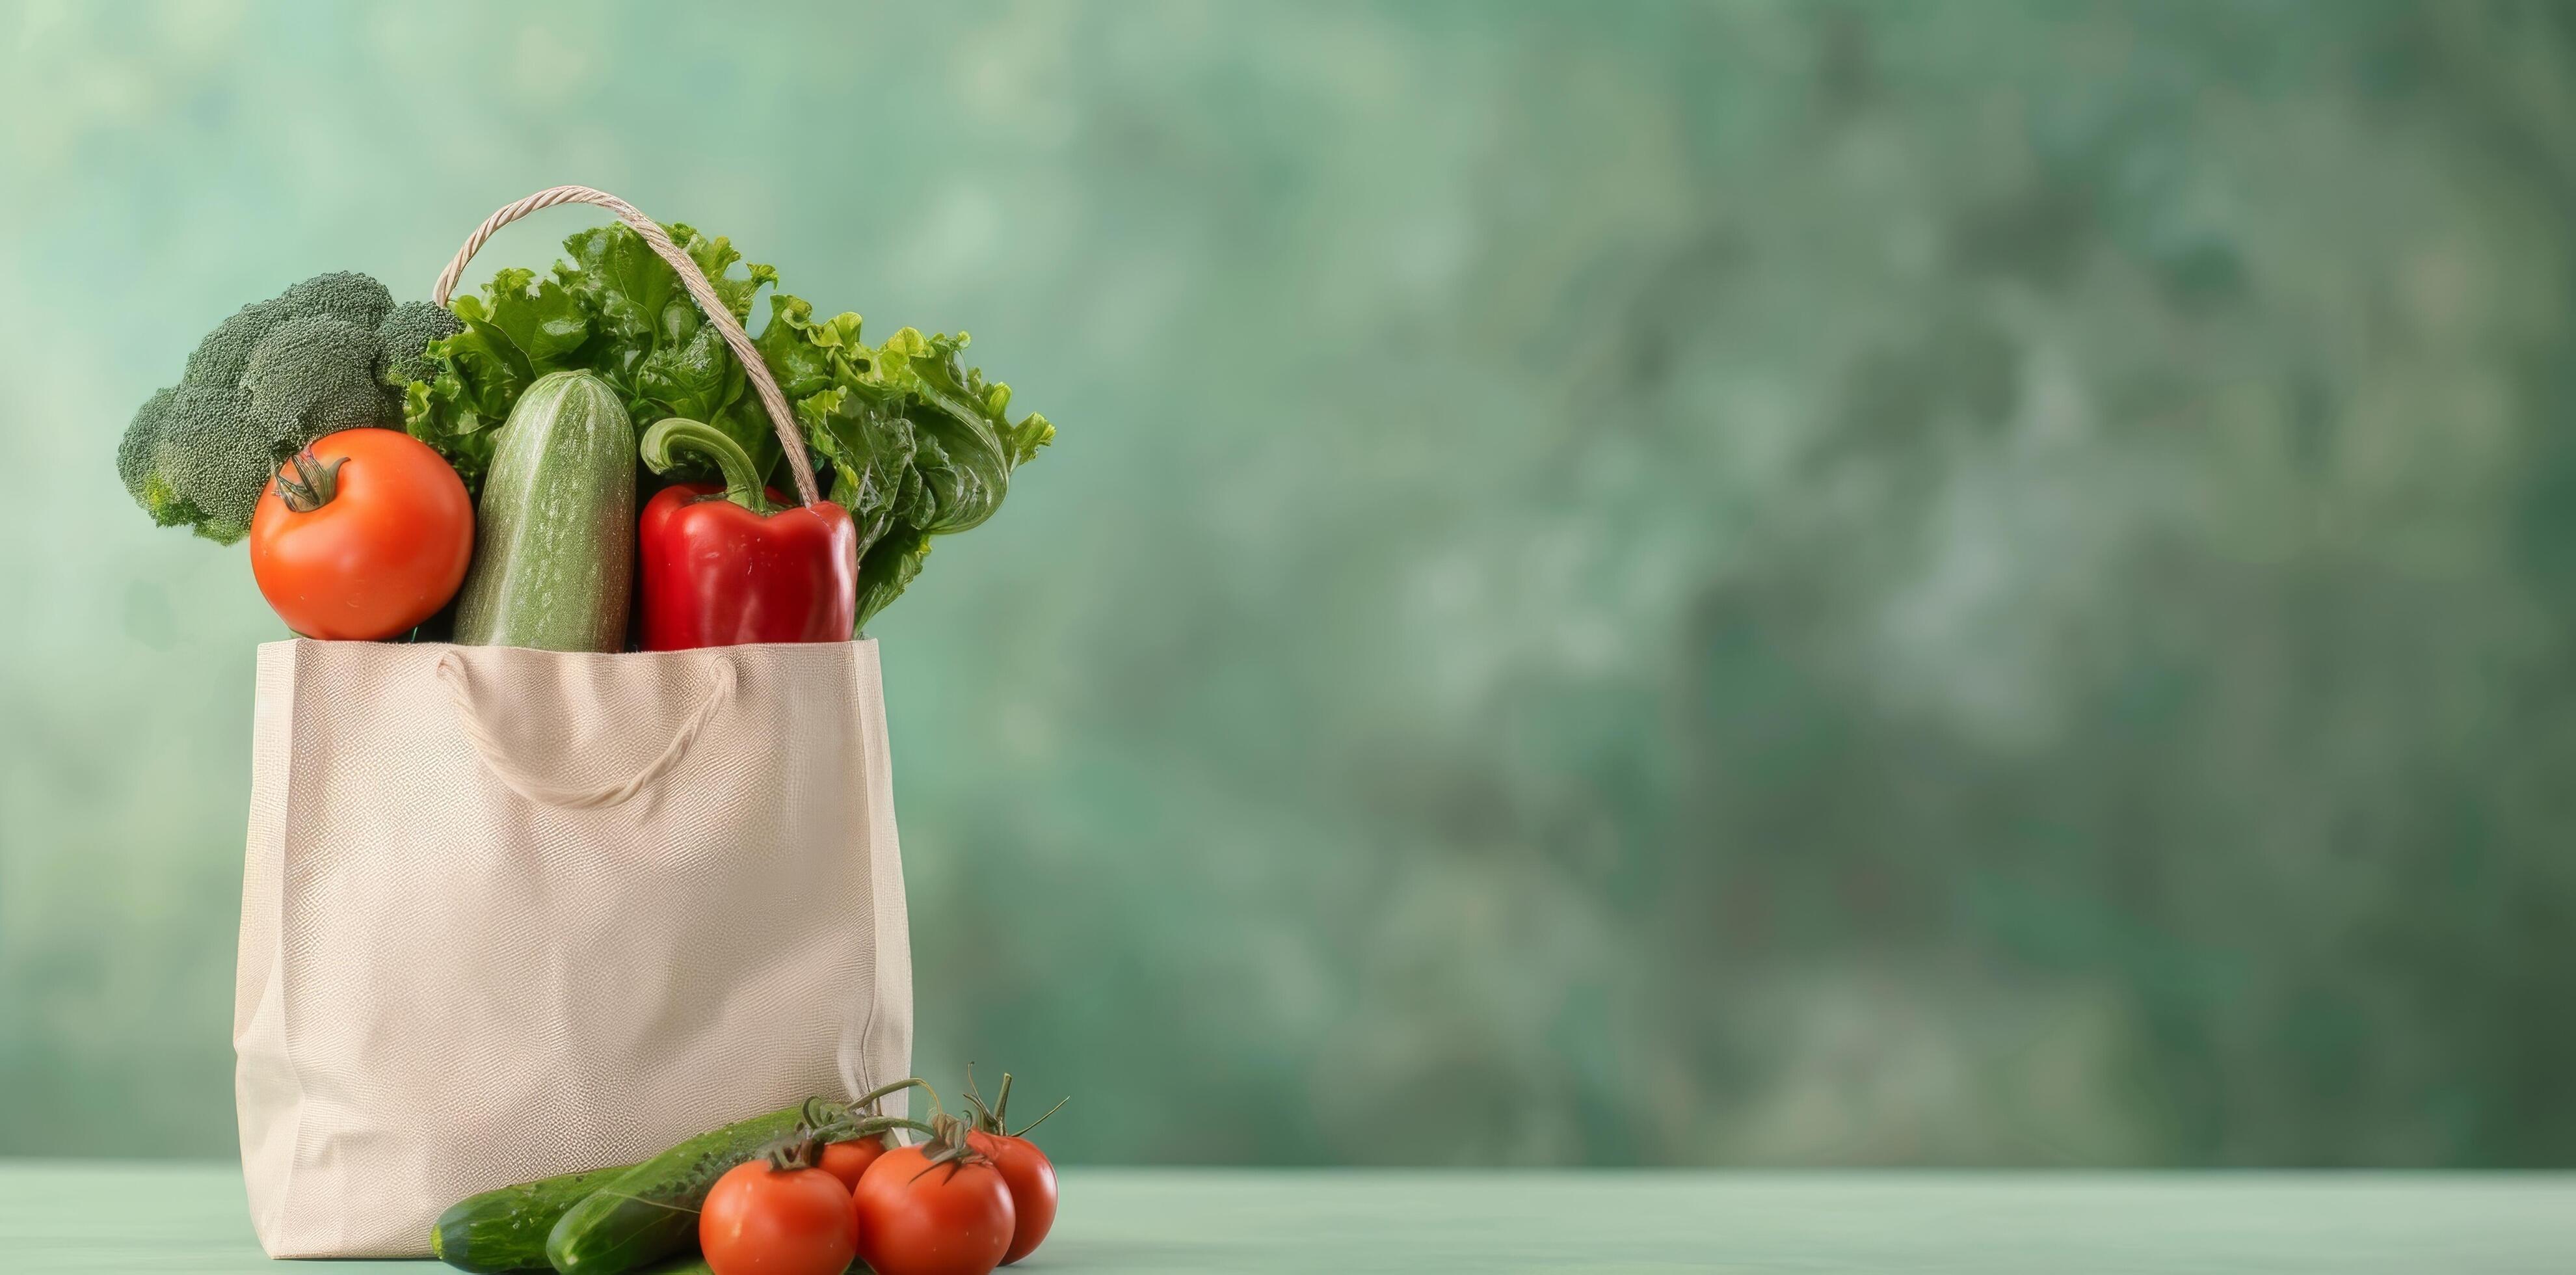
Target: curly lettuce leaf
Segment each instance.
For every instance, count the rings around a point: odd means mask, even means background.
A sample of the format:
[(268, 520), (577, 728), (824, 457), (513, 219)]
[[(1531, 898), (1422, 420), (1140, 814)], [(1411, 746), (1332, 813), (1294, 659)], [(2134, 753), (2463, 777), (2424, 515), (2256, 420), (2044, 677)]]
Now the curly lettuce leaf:
[(797, 404), (800, 427), (829, 469), (828, 498), (849, 510), (862, 546), (871, 545), (899, 520), (910, 522), (927, 512), (915, 463), (919, 445), (918, 435), (892, 398), (860, 385), (828, 387)]
[[(626, 225), (615, 224), (577, 233), (564, 242), (572, 260), (555, 266), (556, 277), (595, 319), (599, 340), (590, 365), (619, 392), (639, 425), (675, 416), (709, 422), (742, 444), (765, 475), (782, 457), (781, 447), (739, 363), (669, 265)], [(778, 280), (774, 267), (746, 262), (725, 237), (706, 237), (686, 224), (672, 223), (666, 232), (693, 259), (737, 322), (747, 320), (756, 291)]]
[(821, 321), (814, 318), (810, 303), (782, 292), (771, 295), (771, 319), (753, 343), (784, 392), (791, 400), (801, 400), (841, 381), (864, 379), (872, 373), (877, 353), (861, 341), (862, 317), (846, 312)]
[(862, 556), (856, 591), (855, 632), (863, 632), (868, 621), (885, 608), (918, 576), (931, 549), (930, 534), (908, 527), (894, 530), (874, 543)]
[(436, 370), (431, 380), (410, 382), (405, 397), (406, 429), (448, 458), (471, 487), (478, 485), (496, 444), (495, 429), (506, 420), (518, 397), (535, 378), (555, 370), (583, 367), (582, 352), (590, 343), (594, 326), (572, 295), (554, 280), (537, 281), (532, 271), (512, 268), (499, 271), (480, 297), (470, 294), (456, 297), (451, 308), (464, 327), (456, 335), (428, 343), (424, 358)]
[(969, 530), (990, 518), (1006, 496), (1011, 472), (1054, 436), (1052, 426), (1036, 414), (1015, 425), (1008, 418), (1009, 386), (987, 383), (979, 369), (962, 370), (958, 356), (970, 341), (968, 334), (926, 336), (908, 326), (891, 336), (880, 349), (874, 380), (905, 396), (904, 410), (923, 440), (914, 462), (933, 506), (915, 525), (935, 535)]
[(568, 291), (556, 279), (539, 280), (526, 269), (505, 269), (497, 273), (484, 298), (460, 297), (454, 311), (462, 321), (530, 378), (569, 366), (592, 334), (592, 324)]

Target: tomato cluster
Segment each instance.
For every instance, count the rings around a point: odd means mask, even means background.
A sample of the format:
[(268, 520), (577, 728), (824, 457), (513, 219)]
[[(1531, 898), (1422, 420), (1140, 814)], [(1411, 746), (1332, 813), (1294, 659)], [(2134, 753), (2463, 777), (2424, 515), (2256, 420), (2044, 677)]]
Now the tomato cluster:
[[(1033, 1143), (1002, 1128), (1001, 1103), (989, 1108), (976, 1097), (974, 1120), (935, 1116), (927, 1143), (895, 1146), (891, 1133), (834, 1142), (810, 1141), (737, 1166), (720, 1178), (704, 1201), (699, 1224), (700, 1245), (713, 1275), (841, 1275), (856, 1257), (879, 1275), (983, 1275), (1028, 1256), (1045, 1238), (1057, 1213), (1058, 1191), (1053, 1165)], [(1001, 1099), (1006, 1104), (1010, 1078), (1006, 1074)]]

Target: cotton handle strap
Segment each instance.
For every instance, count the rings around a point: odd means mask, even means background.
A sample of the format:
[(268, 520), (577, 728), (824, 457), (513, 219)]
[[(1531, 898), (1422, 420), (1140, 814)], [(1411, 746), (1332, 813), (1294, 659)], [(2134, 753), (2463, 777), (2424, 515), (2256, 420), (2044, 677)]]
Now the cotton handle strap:
[(657, 224), (619, 197), (588, 187), (566, 185), (542, 190), (496, 210), (472, 233), (440, 275), (430, 297), (435, 304), (446, 307), (463, 269), (497, 229), (531, 212), (566, 203), (587, 203), (606, 208), (635, 231), (656, 254), (671, 265), (709, 323), (714, 324), (748, 375), (767, 412), (786, 455), (800, 502), (809, 506), (819, 501), (819, 490), (803, 439), (781, 390), (743, 328), (716, 293), (694, 260)]
[(721, 657), (710, 661), (709, 686), (700, 704), (681, 725), (660, 755), (622, 782), (596, 787), (567, 787), (543, 784), (513, 759), (485, 724), (474, 702), (461, 659), (453, 650), (441, 654), (434, 671), (445, 685), (463, 731), (495, 778), (530, 802), (565, 809), (592, 809), (620, 804), (659, 779), (677, 765), (716, 711), (733, 695), (736, 677), (732, 662)]

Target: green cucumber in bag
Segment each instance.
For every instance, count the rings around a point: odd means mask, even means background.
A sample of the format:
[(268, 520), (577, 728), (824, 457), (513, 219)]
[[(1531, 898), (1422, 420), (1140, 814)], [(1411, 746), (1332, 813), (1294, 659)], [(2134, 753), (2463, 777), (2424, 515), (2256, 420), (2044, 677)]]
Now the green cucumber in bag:
[(431, 1244), (433, 1254), (450, 1265), (472, 1272), (502, 1272), (545, 1268), (547, 1239), (556, 1222), (575, 1205), (613, 1177), (626, 1172), (628, 1166), (614, 1166), (511, 1185), (469, 1197), (448, 1208), (433, 1225)]
[(544, 1245), (544, 1257), (560, 1275), (621, 1275), (672, 1253), (695, 1240), (700, 1209), (709, 1190), (721, 1175), (795, 1132), (804, 1116), (804, 1103), (697, 1136), (597, 1184), (589, 1194), (556, 1221)]
[(475, 553), (456, 602), (454, 641), (464, 645), (520, 646), (572, 652), (612, 652), (624, 649), (635, 550), (637, 438), (626, 410), (609, 384), (584, 372), (556, 372), (540, 377), (523, 392), (503, 427), (477, 504)]

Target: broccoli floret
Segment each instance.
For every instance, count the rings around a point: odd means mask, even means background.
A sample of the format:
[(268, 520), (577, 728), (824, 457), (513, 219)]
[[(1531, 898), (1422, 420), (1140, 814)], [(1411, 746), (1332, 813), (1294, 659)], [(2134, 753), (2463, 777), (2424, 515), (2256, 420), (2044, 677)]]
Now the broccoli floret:
[(155, 395), (138, 414), (119, 449), (119, 473), (139, 503), (160, 526), (189, 526), (198, 534), (223, 544), (245, 536), (260, 494), (274, 468), (276, 452), (261, 418), (254, 412), (249, 393), (236, 387), (186, 383)]
[(280, 322), (307, 317), (337, 318), (369, 329), (379, 325), (392, 307), (390, 293), (380, 282), (356, 272), (336, 272), (316, 276), (293, 286), (278, 297), (244, 306), (209, 333), (188, 360), (182, 381), (239, 382), (252, 351)]
[(424, 372), (425, 343), (461, 330), (452, 314), (423, 302), (395, 306), (383, 285), (362, 274), (339, 272), (310, 278), (272, 299), (245, 306), (213, 330), (190, 356), (180, 384), (156, 394), (139, 410), (117, 452), (118, 475), (134, 499), (162, 526), (185, 525), (206, 538), (229, 544), (247, 533), (251, 513), (279, 462), (327, 432), (358, 426), (402, 427), (404, 385)]
[(422, 300), (395, 305), (376, 328), (384, 343), (384, 359), (377, 370), (379, 379), (399, 394), (409, 382), (431, 380), (436, 371), (425, 356), (427, 342), (456, 336), (464, 327), (448, 309)]
[(279, 320), (280, 303), (278, 298), (243, 306), (205, 336), (188, 359), (182, 377), (183, 382), (218, 383), (237, 383), (252, 348)]
[(152, 508), (146, 496), (157, 459), (156, 452), (169, 408), (176, 395), (176, 388), (167, 388), (157, 392), (139, 409), (120, 443), (117, 454), (117, 473), (131, 498), (148, 510)]
[(376, 376), (376, 366), (384, 351), (376, 331), (337, 318), (307, 317), (280, 322), (255, 346), (244, 367), (240, 384), (248, 391), (254, 413), (272, 426), (278, 443), (298, 446), (324, 434), (355, 426), (389, 424), (400, 420), (400, 406)]
[(394, 305), (389, 291), (383, 284), (362, 272), (328, 272), (293, 285), (277, 299), (291, 317), (318, 316), (338, 318), (370, 329), (380, 324)]

